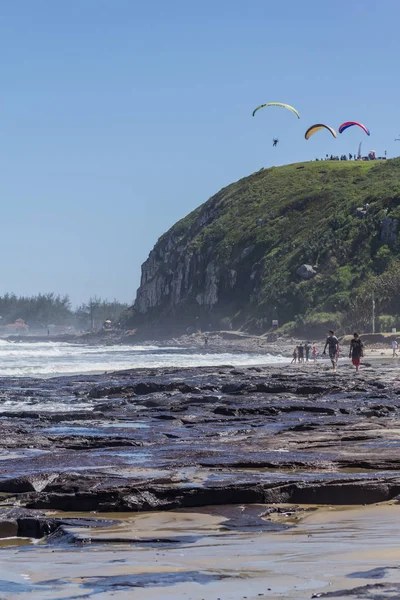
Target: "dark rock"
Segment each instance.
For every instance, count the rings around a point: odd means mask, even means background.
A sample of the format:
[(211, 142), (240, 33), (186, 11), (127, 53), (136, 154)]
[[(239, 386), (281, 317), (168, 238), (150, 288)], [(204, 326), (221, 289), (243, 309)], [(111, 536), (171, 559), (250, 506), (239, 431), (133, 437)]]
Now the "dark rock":
[(382, 220), (381, 227), (380, 238), (381, 236), (381, 241), (389, 245), (395, 244), (397, 241), (398, 224), (398, 220), (387, 216)]
[[(48, 381), (0, 382), (0, 394), (35, 400), (46, 398), (70, 404), (79, 397), (79, 410), (20, 412), (18, 418), (3, 416), (0, 449), (11, 456), (1, 461), (0, 490), (8, 504), (39, 509), (122, 511), (127, 510), (165, 510), (173, 508), (287, 502), (343, 504), (366, 504), (396, 497), (400, 494), (399, 478), (400, 460), (395, 453), (393, 432), (400, 417), (400, 400), (391, 365), (370, 368), (361, 378), (349, 377), (347, 370), (341, 368), (335, 377), (314, 369), (291, 370), (286, 366), (253, 370), (227, 367), (148, 369), (81, 378), (60, 378)], [(44, 529), (26, 520), (24, 529), (39, 527), (37, 535), (44, 534)], [(84, 411), (80, 405), (90, 394), (90, 410)], [(2, 520), (16, 520), (16, 516), (3, 513)], [(38, 519), (37, 515), (27, 514), (17, 518)], [(117, 395), (116, 400), (104, 401), (106, 395)]]
[(313, 267), (313, 266), (306, 264), (302, 264), (296, 271), (297, 275), (302, 279), (305, 280), (309, 280), (316, 276), (316, 271)]
[(34, 491), (42, 492), (46, 488), (48, 484), (54, 481), (58, 477), (58, 473), (50, 474), (43, 474), (29, 475), (22, 477), (0, 480), (0, 492), (13, 493), (20, 493)]
[(374, 584), (370, 584), (354, 588), (316, 594), (311, 597), (316, 598), (341, 598), (344, 600), (350, 598), (358, 598), (364, 600), (388, 600), (390, 599), (395, 600), (400, 598), (400, 583), (378, 583)]
[(237, 416), (238, 412), (236, 409), (225, 407), (227, 406), (217, 406), (213, 411), (214, 414), (228, 416)]
[(202, 571), (173, 571), (169, 572), (163, 571), (162, 572), (106, 576), (94, 577), (87, 577), (82, 584), (82, 588), (88, 588), (92, 590), (100, 589), (106, 595), (115, 593), (115, 590), (129, 590), (133, 588), (147, 588), (172, 586), (180, 583), (189, 582), (194, 582), (203, 585), (231, 577), (227, 574), (209, 573)]
[(390, 570), (394, 569), (398, 569), (400, 567), (380, 567), (372, 569), (366, 571), (359, 571), (348, 574), (347, 577), (352, 578), (361, 579), (359, 578), (372, 579), (382, 579), (387, 575)]
[(3, 538), (14, 537), (18, 535), (18, 525), (16, 521), (14, 520), (9, 520), (1, 519), (0, 517), (0, 538)]

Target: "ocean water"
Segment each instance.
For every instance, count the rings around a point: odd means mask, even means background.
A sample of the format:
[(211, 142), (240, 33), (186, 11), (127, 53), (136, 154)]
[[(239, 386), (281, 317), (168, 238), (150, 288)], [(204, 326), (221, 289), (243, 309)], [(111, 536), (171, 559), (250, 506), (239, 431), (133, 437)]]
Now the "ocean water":
[(59, 342), (9, 342), (5, 340), (0, 340), (0, 377), (50, 377), (62, 375), (93, 374), (135, 368), (180, 367), (186, 367), (224, 365), (246, 366), (288, 362), (288, 358), (262, 353), (256, 354), (223, 352), (219, 353), (187, 349), (181, 347), (131, 346), (93, 346), (77, 345)]

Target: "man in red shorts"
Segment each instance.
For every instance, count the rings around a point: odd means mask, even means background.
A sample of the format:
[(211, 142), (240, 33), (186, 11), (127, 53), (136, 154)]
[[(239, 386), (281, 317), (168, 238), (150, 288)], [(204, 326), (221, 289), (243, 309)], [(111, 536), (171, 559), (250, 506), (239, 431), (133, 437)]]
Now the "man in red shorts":
[(354, 333), (353, 338), (350, 343), (349, 358), (351, 358), (353, 364), (356, 368), (356, 373), (358, 373), (360, 365), (360, 360), (364, 355), (364, 346), (360, 338), (358, 333)]

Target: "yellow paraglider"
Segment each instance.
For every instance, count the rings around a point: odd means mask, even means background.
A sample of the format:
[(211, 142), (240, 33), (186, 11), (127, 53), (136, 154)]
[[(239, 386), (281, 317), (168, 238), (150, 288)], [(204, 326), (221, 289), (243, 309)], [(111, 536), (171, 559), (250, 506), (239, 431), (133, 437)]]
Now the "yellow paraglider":
[(259, 106), (254, 110), (252, 114), (254, 118), (257, 111), (262, 108), (270, 106), (277, 106), (285, 108), (291, 111), (299, 118), (300, 118), (300, 116), (297, 110), (293, 107), (287, 104), (278, 102), (268, 102), (270, 103), (263, 104)]
[(323, 129), (327, 129), (331, 133), (333, 137), (337, 137), (336, 131), (331, 127), (327, 125), (323, 124), (316, 124), (314, 125), (313, 125), (309, 128), (308, 129), (305, 134), (305, 139), (307, 140), (315, 133)]

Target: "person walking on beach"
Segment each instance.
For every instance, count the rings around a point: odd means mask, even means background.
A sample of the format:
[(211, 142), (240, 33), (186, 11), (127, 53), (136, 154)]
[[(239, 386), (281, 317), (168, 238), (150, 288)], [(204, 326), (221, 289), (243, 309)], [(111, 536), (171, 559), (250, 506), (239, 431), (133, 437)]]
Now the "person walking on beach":
[(296, 346), (293, 351), (291, 364), (295, 364), (297, 361), (298, 352), (297, 350), (297, 346)]
[(317, 358), (318, 351), (318, 347), (317, 347), (316, 343), (313, 343), (312, 348), (312, 357), (314, 361), (314, 363), (316, 362)]
[(305, 354), (306, 362), (309, 362), (311, 347), (310, 343), (308, 342), (307, 341), (304, 347), (305, 351)]
[(338, 355), (339, 353), (339, 343), (338, 339), (335, 335), (333, 330), (329, 330), (329, 334), (326, 341), (324, 349), (323, 354), (326, 355), (326, 348), (329, 347), (329, 355), (332, 365), (333, 372), (336, 372)]
[(304, 363), (304, 347), (302, 343), (300, 343), (297, 349), (298, 349), (298, 362), (300, 363)]
[(392, 341), (392, 347), (393, 353), (392, 358), (399, 356), (397, 355), (398, 343), (396, 339)]
[(360, 360), (364, 355), (364, 346), (360, 338), (358, 333), (354, 333), (353, 338), (350, 343), (349, 358), (351, 358), (352, 362), (356, 369), (356, 373), (358, 373), (360, 365)]

